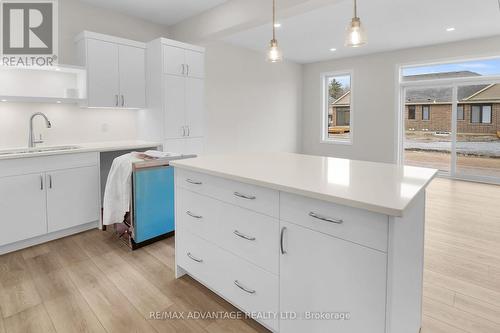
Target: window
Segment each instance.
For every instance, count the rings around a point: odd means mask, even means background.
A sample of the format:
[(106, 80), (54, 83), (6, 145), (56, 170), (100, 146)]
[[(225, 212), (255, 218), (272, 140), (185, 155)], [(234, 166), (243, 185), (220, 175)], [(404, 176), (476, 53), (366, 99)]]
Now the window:
[(460, 103), (457, 107), (457, 120), (463, 120), (465, 119), (464, 110), (464, 105), (460, 105)]
[(491, 124), (492, 120), (492, 105), (472, 105), (471, 110), (471, 123), (478, 124), (478, 123), (487, 124)]
[(412, 105), (408, 106), (408, 119), (413, 120), (417, 119), (416, 118), (416, 107), (415, 105)]
[(447, 63), (413, 66), (406, 66), (402, 68), (401, 73), (403, 82), (407, 82), (423, 80), (448, 79), (470, 77), (500, 75), (500, 58), (496, 58), (482, 59), (466, 61)]
[(422, 106), (422, 120), (428, 121), (429, 119), (430, 121), (430, 107), (429, 105), (426, 105)]
[(322, 75), (323, 81), (323, 96), (324, 100), (322, 135), (322, 141), (327, 142), (351, 142), (352, 132), (352, 107), (351, 84), (351, 73), (327, 73)]

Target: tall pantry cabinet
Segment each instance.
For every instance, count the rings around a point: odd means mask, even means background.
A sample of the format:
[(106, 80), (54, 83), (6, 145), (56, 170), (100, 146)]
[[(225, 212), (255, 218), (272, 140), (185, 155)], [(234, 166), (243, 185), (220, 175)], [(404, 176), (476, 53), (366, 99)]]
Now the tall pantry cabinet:
[(147, 94), (148, 108), (139, 112), (139, 134), (142, 139), (162, 142), (165, 151), (178, 152), (186, 154), (202, 154), (204, 147), (204, 107), (205, 103), (204, 82), (205, 73), (204, 64), (204, 48), (183, 43), (163, 38), (159, 38), (148, 43), (146, 51), (147, 63), (146, 77), (147, 83)]

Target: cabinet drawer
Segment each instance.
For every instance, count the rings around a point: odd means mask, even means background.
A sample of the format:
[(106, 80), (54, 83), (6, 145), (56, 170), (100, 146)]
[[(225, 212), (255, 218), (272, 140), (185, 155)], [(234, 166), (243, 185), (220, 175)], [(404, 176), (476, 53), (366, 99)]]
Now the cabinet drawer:
[(206, 239), (272, 273), (277, 275), (279, 270), (279, 221), (271, 217), (229, 204), (182, 188), (178, 188), (178, 212), (177, 229), (185, 229), (194, 234)]
[(278, 217), (279, 213), (279, 192), (274, 190), (221, 178), (201, 173), (189, 171), (181, 169), (176, 169), (176, 185), (201, 194), (207, 195), (226, 202), (232, 204), (262, 213), (274, 217)]
[(387, 252), (388, 224), (388, 217), (383, 215), (349, 207), (323, 201), (308, 198), (286, 193), (281, 193), (280, 208), (280, 219), (286, 221), (301, 225), (311, 229), (382, 251)]
[[(191, 275), (202, 282), (240, 309), (247, 312), (253, 312), (277, 314), (279, 310), (279, 282), (277, 277), (206, 241), (188, 232), (183, 231), (177, 240), (178, 244), (176, 256), (177, 264), (183, 268)], [(259, 321), (276, 332), (278, 329), (278, 318), (271, 317)]]

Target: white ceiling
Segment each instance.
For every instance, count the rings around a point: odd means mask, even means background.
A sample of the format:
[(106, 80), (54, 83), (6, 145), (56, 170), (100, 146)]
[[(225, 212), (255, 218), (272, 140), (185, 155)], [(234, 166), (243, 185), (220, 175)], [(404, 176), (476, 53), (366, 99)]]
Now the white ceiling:
[[(286, 58), (301, 63), (306, 63), (365, 54), (455, 41), (495, 35), (500, 35), (500, 12), (498, 0), (358, 0), (358, 13), (368, 33), (368, 44), (361, 48), (348, 48), (344, 46), (345, 30), (352, 16), (352, 0), (347, 0), (335, 5), (330, 5), (299, 15), (279, 20), (282, 25), (277, 32), (277, 38)], [(265, 51), (271, 38), (271, 23), (224, 38), (230, 43), (259, 51)], [(445, 30), (450, 27), (454, 27), (456, 31), (450, 32)], [(336, 48), (337, 52), (331, 52), (330, 48)]]
[(149, 21), (165, 25), (173, 25), (181, 21), (196, 15), (228, 1), (229, 0), (80, 0), (96, 6), (114, 10)]

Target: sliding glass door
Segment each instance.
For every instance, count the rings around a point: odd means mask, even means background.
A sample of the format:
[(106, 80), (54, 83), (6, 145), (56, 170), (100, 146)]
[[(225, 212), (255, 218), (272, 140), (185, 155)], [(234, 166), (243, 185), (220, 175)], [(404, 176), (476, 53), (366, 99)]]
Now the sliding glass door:
[(428, 167), (439, 169), (442, 172), (451, 173), (452, 127), (452, 122), (451, 118), (452, 110), (452, 87), (428, 86), (409, 88), (405, 89), (404, 118), (404, 134), (405, 164), (410, 165)]
[(457, 87), (458, 98), (456, 124), (455, 175), (460, 178), (467, 178), (495, 182), (500, 182), (500, 85), (493, 82), (485, 82), (484, 84), (462, 85)]
[(476, 84), (430, 85), (411, 86), (403, 88), (404, 100), (403, 111), (403, 162), (408, 165), (436, 168), (444, 175), (462, 179), (467, 179), (495, 183), (500, 183), (500, 82), (480, 82)]

